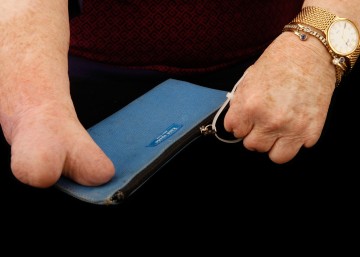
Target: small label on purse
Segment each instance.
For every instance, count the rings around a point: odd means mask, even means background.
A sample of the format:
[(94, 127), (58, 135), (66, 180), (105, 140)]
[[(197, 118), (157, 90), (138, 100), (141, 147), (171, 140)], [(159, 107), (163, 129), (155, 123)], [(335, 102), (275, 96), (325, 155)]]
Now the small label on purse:
[(158, 145), (173, 135), (183, 127), (183, 125), (174, 123), (166, 129), (165, 130), (165, 131), (151, 142), (147, 147), (154, 147)]

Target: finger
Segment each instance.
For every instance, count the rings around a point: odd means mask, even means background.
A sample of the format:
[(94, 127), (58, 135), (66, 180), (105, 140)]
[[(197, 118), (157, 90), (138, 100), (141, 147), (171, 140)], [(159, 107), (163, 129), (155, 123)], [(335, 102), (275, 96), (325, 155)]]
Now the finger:
[(249, 134), (253, 127), (253, 120), (249, 115), (250, 112), (243, 109), (241, 104), (237, 101), (232, 104), (229, 108), (225, 115), (224, 120), (224, 127), (227, 132), (232, 133), (237, 138), (243, 138), (247, 135)]
[(61, 147), (61, 142), (56, 142), (56, 140), (45, 135), (39, 131), (41, 133), (34, 134), (30, 129), (16, 136), (12, 142), (11, 151), (11, 170), (16, 178), (23, 183), (35, 187), (44, 188), (52, 186), (59, 178), (61, 174), (66, 155), (65, 151), (63, 151)]
[(43, 125), (38, 125), (42, 123), (26, 123), (26, 129), (21, 129), (21, 133), (16, 133), (12, 142), (11, 151), (11, 168), (14, 175), (21, 182), (35, 187), (44, 188), (49, 187), (56, 183), (62, 174), (82, 185), (100, 185), (110, 180), (114, 174), (115, 170), (111, 161), (95, 143), (84, 128), (80, 125), (68, 124), (65, 130), (55, 130)]
[[(227, 132), (233, 133), (236, 138), (242, 138), (246, 136), (251, 130), (253, 126), (253, 120), (250, 116), (253, 110), (243, 109), (249, 106), (254, 106), (245, 104), (250, 99), (244, 99), (241, 93), (238, 93), (242, 90), (237, 88), (241, 87), (245, 87), (243, 86), (246, 85), (246, 80), (247, 75), (252, 68), (251, 65), (244, 73), (242, 77), (238, 81), (234, 87), (233, 91), (231, 93), (231, 99), (228, 110), (224, 118), (224, 127)], [(236, 93), (234, 92), (239, 91)]]
[(297, 154), (300, 150), (303, 144), (302, 141), (294, 139), (286, 138), (281, 138), (277, 139), (273, 146), (270, 150), (268, 154), (269, 158), (275, 163), (282, 164), (287, 162), (293, 159)]
[(270, 133), (264, 133), (259, 131), (255, 129), (252, 129), (250, 133), (243, 139), (243, 144), (245, 148), (251, 151), (264, 152), (268, 152), (273, 146), (276, 141), (278, 135), (274, 135)]
[(69, 151), (66, 161), (64, 169), (64, 175), (75, 181), (80, 184), (90, 186), (95, 186), (103, 184), (107, 182), (114, 176), (115, 172), (114, 166), (112, 162), (101, 149), (85, 131), (77, 138), (76, 143)]

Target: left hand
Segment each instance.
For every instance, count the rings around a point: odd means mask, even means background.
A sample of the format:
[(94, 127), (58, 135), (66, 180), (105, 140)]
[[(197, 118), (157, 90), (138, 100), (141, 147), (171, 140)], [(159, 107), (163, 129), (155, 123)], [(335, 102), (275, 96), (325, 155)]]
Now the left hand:
[(279, 35), (254, 64), (247, 71), (246, 75), (240, 82), (230, 103), (229, 109), (225, 117), (224, 128), (238, 138), (243, 138), (243, 144), (249, 150), (261, 152), (268, 152), (269, 158), (276, 163), (285, 163), (294, 158), (302, 146), (307, 147), (313, 146), (319, 139), (323, 129), (331, 99), (335, 86), (335, 69), (330, 56), (325, 47), (315, 38), (310, 36), (307, 41), (301, 41), (291, 32), (286, 32)]

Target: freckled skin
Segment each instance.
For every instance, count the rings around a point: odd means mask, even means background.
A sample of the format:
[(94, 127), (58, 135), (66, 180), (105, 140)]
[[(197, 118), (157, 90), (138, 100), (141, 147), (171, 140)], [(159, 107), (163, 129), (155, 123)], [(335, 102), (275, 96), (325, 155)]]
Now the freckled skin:
[(233, 132), (236, 137), (243, 138), (244, 146), (250, 150), (255, 150), (261, 152), (269, 152), (269, 156), (275, 163), (284, 163), (290, 160), (295, 156), (302, 146), (311, 147), (318, 141), (325, 122), (327, 113), (335, 85), (335, 70), (331, 62), (331, 57), (323, 45), (314, 38), (309, 38), (307, 42), (300, 41), (292, 32), (285, 32), (278, 37), (266, 50), (253, 66), (249, 68), (246, 75), (238, 87), (232, 100), (228, 111), (225, 117), (224, 125), (227, 130)]

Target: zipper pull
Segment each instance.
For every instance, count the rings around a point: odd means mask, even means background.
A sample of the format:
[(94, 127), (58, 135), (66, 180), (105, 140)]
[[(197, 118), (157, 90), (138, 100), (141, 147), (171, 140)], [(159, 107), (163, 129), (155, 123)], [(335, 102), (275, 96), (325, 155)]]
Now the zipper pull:
[(216, 127), (216, 122), (220, 115), (229, 103), (232, 98), (235, 91), (237, 87), (245, 76), (247, 72), (247, 70), (246, 70), (243, 75), (238, 81), (233, 88), (231, 92), (228, 92), (226, 96), (227, 98), (226, 100), (218, 110), (213, 119), (212, 123), (210, 124), (201, 126), (200, 129), (201, 134), (206, 136), (209, 135), (213, 135), (221, 141), (225, 142), (226, 143), (235, 143), (239, 142), (243, 139), (241, 138), (230, 139), (225, 139), (221, 137), (217, 134)]
[(205, 127), (205, 125), (200, 127), (200, 130), (201, 134), (206, 136), (210, 135), (214, 135), (216, 134), (216, 130), (212, 128), (212, 124), (207, 125)]

